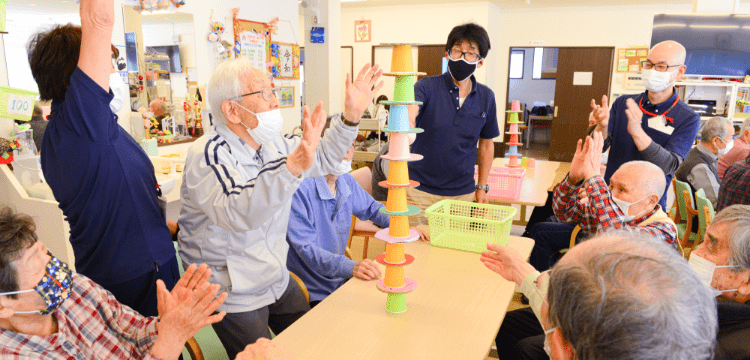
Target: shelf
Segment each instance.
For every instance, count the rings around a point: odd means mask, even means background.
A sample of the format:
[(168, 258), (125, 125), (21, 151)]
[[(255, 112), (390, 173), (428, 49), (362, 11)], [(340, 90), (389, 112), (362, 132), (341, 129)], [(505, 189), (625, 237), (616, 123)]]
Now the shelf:
[(678, 86), (697, 86), (718, 87), (730, 87), (737, 83), (736, 82), (720, 81), (679, 81), (674, 83)]
[(378, 152), (356, 151), (355, 152), (353, 158), (354, 161), (359, 161), (374, 162), (375, 159), (378, 153)]

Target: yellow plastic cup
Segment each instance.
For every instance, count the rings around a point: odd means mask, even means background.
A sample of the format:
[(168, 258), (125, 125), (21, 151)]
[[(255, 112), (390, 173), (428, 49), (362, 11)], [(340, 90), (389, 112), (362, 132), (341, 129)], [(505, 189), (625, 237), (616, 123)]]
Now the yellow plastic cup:
[(405, 286), (404, 267), (401, 266), (391, 267), (390, 266), (386, 268), (385, 275), (384, 284), (389, 287), (395, 288), (399, 288)]
[(388, 191), (387, 201), (386, 206), (386, 210), (393, 212), (404, 212), (408, 210), (406, 195), (406, 188), (389, 188)]
[(405, 262), (404, 244), (396, 244), (386, 243), (385, 256), (385, 262), (393, 264), (399, 264)]
[(411, 45), (398, 45), (393, 47), (391, 70), (391, 72), (414, 72), (413, 65)]
[(399, 238), (403, 238), (408, 237), (410, 233), (409, 228), (409, 223), (408, 216), (391, 216), (390, 225), (388, 235), (392, 237)]
[(389, 164), (388, 183), (394, 185), (408, 185), (409, 183), (408, 163), (405, 161), (390, 161)]

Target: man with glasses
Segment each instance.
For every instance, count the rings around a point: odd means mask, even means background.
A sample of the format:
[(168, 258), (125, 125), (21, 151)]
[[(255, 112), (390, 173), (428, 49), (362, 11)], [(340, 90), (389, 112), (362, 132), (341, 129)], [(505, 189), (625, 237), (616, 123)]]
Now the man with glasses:
[(303, 136), (281, 135), (282, 120), (279, 100), (272, 82), (264, 72), (253, 67), (246, 58), (224, 61), (216, 68), (209, 84), (208, 99), (216, 124), (191, 146), (187, 156), (181, 191), (181, 205), (179, 241), (181, 258), (186, 265), (205, 262), (212, 271), (210, 281), (229, 294), (219, 311), (227, 311), (225, 319), (212, 325), (231, 359), (260, 337), (271, 338), (270, 328), (277, 335), (309, 310), (309, 305), (296, 283), (291, 281), (286, 262), (289, 247), (286, 241), (292, 198), (304, 178), (326, 175), (336, 170), (356, 137), (360, 117), (382, 85), (378, 80), (382, 72), (368, 64), (359, 73), (353, 84), (347, 75), (345, 108), (343, 114), (335, 114), (322, 140), (321, 135), (326, 122), (326, 115), (320, 102), (312, 114), (305, 105), (302, 121)]
[[(610, 146), (616, 150), (609, 153), (604, 179), (606, 183), (622, 164), (635, 160), (643, 160), (653, 163), (661, 168), (665, 174), (667, 185), (671, 182), (674, 173), (682, 162), (693, 144), (700, 125), (700, 117), (680, 99), (673, 85), (686, 71), (685, 61), (686, 51), (682, 45), (674, 41), (666, 41), (653, 46), (642, 64), (643, 70), (641, 74), (646, 91), (642, 94), (621, 96), (610, 107), (606, 94), (602, 98), (602, 102), (599, 106), (592, 98), (591, 105), (593, 112), (591, 118), (597, 124), (589, 130), (600, 132), (605, 140), (605, 151)], [(660, 199), (661, 208), (666, 208), (666, 191)]]
[(616, 231), (599, 235), (572, 248), (549, 272), (539, 273), (513, 249), (488, 243), (488, 251), (482, 253), (481, 260), (487, 268), (514, 282), (529, 299), (532, 307), (508, 312), (495, 342), (502, 360), (517, 359), (561, 360), (574, 359), (681, 359), (712, 359), (717, 330), (717, 311), (710, 289), (671, 246), (642, 232)]
[[(469, 23), (454, 27), (448, 37), (445, 56), (448, 61), (448, 71), (441, 75), (421, 79), (415, 85), (415, 100), (424, 104), (409, 107), (410, 126), (425, 129), (413, 142), (411, 153), (424, 155), (424, 160), (409, 163), (410, 178), (419, 182), (420, 186), (414, 189), (407, 189), (407, 199), (409, 203), (418, 206), (423, 210), (436, 202), (446, 198), (487, 203), (488, 177), (494, 155), (493, 138), (500, 135), (498, 126), (494, 93), (485, 85), (478, 83), (473, 73), (482, 66), (490, 48), (490, 42), (486, 30), (477, 24)], [(413, 226), (426, 223), (426, 218), (422, 215), (409, 217)], [(479, 162), (478, 186), (474, 181), (474, 167), (478, 157)]]

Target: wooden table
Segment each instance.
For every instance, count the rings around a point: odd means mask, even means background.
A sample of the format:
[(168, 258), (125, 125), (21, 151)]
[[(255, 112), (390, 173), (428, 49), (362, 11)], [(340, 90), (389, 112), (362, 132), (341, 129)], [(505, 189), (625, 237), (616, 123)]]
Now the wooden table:
[(528, 117), (528, 127), (526, 137), (526, 148), (528, 149), (530, 145), (532, 136), (533, 126), (535, 121), (546, 121), (550, 122), (553, 120), (553, 116), (538, 116), (532, 115)]
[[(354, 277), (299, 320), (276, 337), (273, 341), (291, 350), (295, 360), (322, 359), (328, 360), (343, 359), (373, 360), (420, 359), (484, 359), (492, 345), (514, 293), (515, 285), (485, 267), (479, 260), (479, 254), (434, 247), (423, 241), (405, 245), (406, 253), (415, 256), (415, 261), (405, 268), (406, 277), (416, 280), (418, 285), (416, 290), (406, 295), (408, 310), (401, 314), (391, 314), (385, 311), (386, 295), (378, 290), (374, 281), (364, 281)], [(509, 244), (527, 258), (534, 244), (532, 239), (510, 236)]]
[[(517, 200), (489, 199), (489, 202), (495, 204), (516, 204), (521, 206), (520, 216), (520, 220), (512, 222), (516, 225), (526, 225), (526, 206), (544, 206), (547, 200), (548, 195), (547, 191), (552, 191), (554, 185), (562, 180), (568, 172), (571, 164), (552, 161), (536, 160), (534, 169), (527, 169), (520, 194)], [(507, 165), (508, 158), (494, 158), (492, 167), (502, 167)]]

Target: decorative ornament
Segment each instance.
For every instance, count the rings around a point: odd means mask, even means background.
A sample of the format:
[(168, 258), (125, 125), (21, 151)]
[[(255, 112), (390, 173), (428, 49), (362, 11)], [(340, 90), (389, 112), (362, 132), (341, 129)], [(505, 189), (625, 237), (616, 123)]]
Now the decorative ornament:
[(179, 8), (184, 5), (185, 5), (185, 1), (183, 0), (171, 0), (172, 4), (177, 8)]
[(214, 20), (214, 14), (212, 9), (211, 11), (210, 20), (211, 32), (208, 36), (208, 41), (213, 42), (221, 42), (221, 36), (225, 30), (224, 25), (222, 22)]
[(267, 33), (266, 35), (272, 34), (277, 35), (279, 18), (275, 17), (270, 21), (266, 24)]

